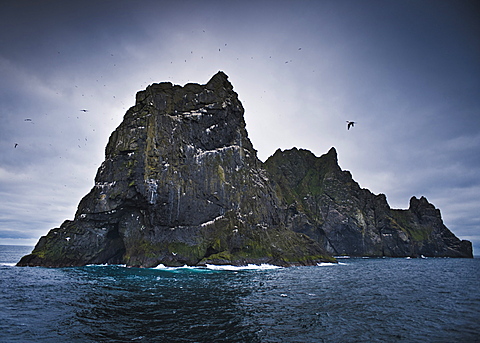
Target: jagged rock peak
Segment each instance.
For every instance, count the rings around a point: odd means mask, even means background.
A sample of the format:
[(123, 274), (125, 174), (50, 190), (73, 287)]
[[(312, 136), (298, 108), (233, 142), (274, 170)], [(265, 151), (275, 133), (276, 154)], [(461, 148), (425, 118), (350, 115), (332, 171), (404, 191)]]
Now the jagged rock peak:
[[(284, 170), (289, 169), (299, 177), (309, 171), (307, 170), (317, 170), (322, 169), (323, 171), (340, 172), (341, 168), (338, 164), (337, 153), (335, 148), (333, 147), (325, 154), (318, 157), (308, 149), (299, 149), (295, 147), (285, 150), (277, 149), (275, 153), (265, 162), (267, 166), (274, 160), (276, 165), (280, 166)], [(346, 170), (344, 173), (349, 174)]]
[(225, 108), (227, 104), (232, 102), (241, 107), (237, 94), (233, 90), (233, 86), (228, 80), (228, 76), (223, 72), (219, 70), (204, 86), (196, 83), (189, 83), (184, 86), (174, 85), (170, 82), (157, 83), (149, 86), (144, 90), (137, 93), (136, 98), (136, 106), (153, 106), (163, 114), (175, 115), (201, 108), (206, 107), (211, 109), (221, 107)]
[(362, 189), (353, 179), (349, 171), (342, 171), (338, 165), (336, 152), (333, 147), (327, 154), (317, 157), (308, 151), (294, 148), (286, 151), (279, 150), (265, 162), (266, 167), (286, 202), (289, 210), (287, 221), (293, 230), (303, 233), (317, 240), (331, 255), (370, 256), (380, 256), (401, 257), (405, 256), (472, 257), (471, 243), (467, 241), (460, 241), (442, 222), (440, 211), (424, 197), (419, 198), (411, 197), (409, 210), (396, 210), (390, 208), (384, 194), (375, 195), (367, 189)]
[(224, 88), (229, 90), (233, 90), (233, 88), (232, 84), (228, 81), (228, 76), (222, 71), (220, 71), (209, 80), (206, 85), (208, 89), (215, 89)]
[[(185, 147), (205, 150), (210, 150), (230, 146), (239, 146), (256, 155), (245, 128), (244, 109), (226, 74), (220, 71), (216, 74), (204, 85), (189, 83), (182, 87), (168, 82), (153, 84), (136, 94), (136, 105), (130, 108), (125, 115), (124, 120), (111, 137), (106, 149), (106, 154), (108, 158), (116, 153), (137, 151), (141, 140), (131, 134), (131, 129), (140, 135), (146, 134), (152, 138), (146, 140), (148, 146), (173, 143), (178, 133), (176, 126), (184, 123), (190, 134), (188, 138), (175, 143), (178, 149), (185, 142), (190, 141)], [(165, 125), (172, 126), (167, 129), (158, 124), (166, 120)], [(164, 117), (168, 116), (173, 122)], [(158, 126), (159, 132), (154, 128)]]
[[(317, 159), (318, 158), (314, 153), (307, 149), (298, 148), (296, 147), (292, 147), (294, 148), (284, 150), (280, 149), (280, 148), (276, 150), (274, 154), (278, 157), (285, 155), (294, 156), (294, 155), (298, 156), (302, 156), (305, 158), (309, 159), (313, 158)], [(335, 160), (333, 161), (338, 162), (337, 153), (335, 147), (331, 147), (327, 153), (319, 157), (321, 158)]]
[(426, 197), (422, 196), (418, 199), (415, 195), (410, 198), (409, 205), (409, 210), (416, 211), (420, 209), (425, 209), (433, 211), (437, 210), (434, 205), (429, 202)]
[(220, 71), (205, 85), (189, 83), (183, 87), (169, 83), (153, 84), (137, 94), (136, 104), (127, 111), (121, 124), (111, 135), (106, 148), (106, 157), (95, 177), (95, 187), (80, 201), (74, 220), (66, 222), (40, 239), (32, 253), (21, 260), (18, 265), (69, 266), (102, 263), (121, 263), (130, 266), (152, 267), (160, 264), (176, 266), (180, 265), (268, 263), (283, 265), (302, 264), (314, 264), (320, 261), (334, 261), (320, 245), (310, 238), (287, 228), (284, 222), (284, 210), (271, 182), (247, 135), (243, 116), (244, 110), (226, 75)]
[(338, 161), (337, 155), (337, 151), (336, 151), (335, 147), (331, 147), (330, 149), (325, 156), (327, 156), (335, 160), (336, 161)]

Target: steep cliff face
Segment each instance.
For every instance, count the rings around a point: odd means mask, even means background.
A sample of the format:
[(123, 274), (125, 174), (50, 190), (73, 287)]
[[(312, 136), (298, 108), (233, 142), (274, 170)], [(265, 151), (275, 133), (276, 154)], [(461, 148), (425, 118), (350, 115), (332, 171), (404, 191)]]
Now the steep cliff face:
[(289, 229), (284, 224), (285, 213), (270, 181), (247, 135), (243, 116), (244, 110), (225, 74), (219, 71), (206, 85), (188, 84), (182, 87), (168, 83), (153, 84), (136, 95), (136, 105), (128, 110), (122, 123), (112, 134), (106, 148), (106, 157), (95, 178), (95, 186), (81, 201), (74, 219), (66, 222), (40, 239), (32, 254), (25, 256), (17, 265), (72, 266), (100, 263), (124, 263), (130, 266), (152, 267), (162, 263), (166, 265), (200, 265), (208, 263), (272, 263), (282, 265), (309, 264), (332, 259), (316, 242), (305, 235)]
[(419, 199), (411, 197), (409, 210), (396, 210), (390, 208), (383, 194), (375, 195), (368, 190), (360, 188), (348, 171), (342, 171), (338, 165), (336, 152), (334, 148), (321, 157), (317, 157), (307, 150), (294, 149), (285, 151), (278, 151), (265, 162), (266, 169), (277, 184), (277, 191), (283, 198), (288, 207), (287, 222), (288, 227), (295, 231), (304, 233), (321, 244), (331, 255), (370, 256), (389, 256), (393, 257), (410, 256), (461, 257), (473, 257), (471, 242), (460, 240), (444, 225), (439, 211), (423, 197)]
[(278, 151), (263, 164), (258, 158), (246, 132), (242, 105), (224, 73), (219, 72), (206, 85), (188, 84), (183, 87), (167, 83), (153, 84), (137, 94), (135, 105), (127, 111), (121, 124), (111, 135), (105, 152), (106, 156), (96, 175), (94, 188), (80, 201), (74, 220), (68, 220), (40, 239), (32, 253), (22, 258), (18, 266), (50, 266), (55, 267), (107, 263), (146, 267), (162, 264), (173, 266), (185, 265), (267, 263), (282, 265), (314, 264), (321, 261), (335, 261), (330, 255), (375, 256), (433, 256), (472, 257), (471, 242), (459, 240), (442, 222), (440, 212), (424, 198), (411, 198), (409, 210), (392, 210), (383, 194), (375, 195), (359, 186), (348, 172), (339, 168), (335, 148), (319, 158), (306, 150)]

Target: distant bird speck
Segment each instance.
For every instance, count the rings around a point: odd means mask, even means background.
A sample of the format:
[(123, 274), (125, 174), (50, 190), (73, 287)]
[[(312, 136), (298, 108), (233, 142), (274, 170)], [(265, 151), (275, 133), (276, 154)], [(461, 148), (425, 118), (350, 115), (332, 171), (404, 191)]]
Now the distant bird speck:
[(83, 109), (79, 111), (85, 112), (89, 112), (88, 111), (87, 109)]
[(27, 119), (24, 119), (24, 121), (30, 122), (33, 120), (29, 118), (25, 118)]
[(14, 147), (15, 149), (18, 145), (18, 143), (15, 143)]
[(357, 122), (351, 121), (346, 121), (347, 123), (347, 131), (348, 129), (349, 131), (350, 127), (354, 127), (354, 124)]

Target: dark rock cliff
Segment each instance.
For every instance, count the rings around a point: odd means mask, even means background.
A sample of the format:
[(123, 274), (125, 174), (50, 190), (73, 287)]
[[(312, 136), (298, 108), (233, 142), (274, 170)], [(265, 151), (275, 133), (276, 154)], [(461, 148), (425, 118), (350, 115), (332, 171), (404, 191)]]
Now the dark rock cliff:
[(318, 243), (305, 235), (288, 229), (284, 223), (285, 213), (264, 168), (247, 136), (241, 103), (224, 73), (219, 71), (206, 85), (188, 84), (182, 87), (168, 83), (153, 84), (136, 95), (136, 105), (128, 110), (122, 123), (112, 134), (106, 148), (106, 157), (95, 178), (95, 186), (81, 201), (73, 221), (67, 221), (40, 239), (32, 253), (22, 258), (18, 266), (74, 266), (103, 263), (122, 263), (132, 266), (152, 267), (161, 264), (173, 266), (183, 265), (222, 264), (271, 263), (281, 265), (309, 264), (333, 260)]
[(424, 198), (412, 198), (409, 210), (391, 210), (383, 194), (377, 195), (359, 187), (348, 171), (342, 171), (338, 165), (336, 152), (333, 148), (325, 155), (318, 157), (305, 150), (278, 151), (264, 163), (259, 160), (246, 132), (242, 105), (224, 73), (219, 71), (206, 85), (188, 84), (183, 87), (169, 83), (153, 84), (137, 94), (135, 105), (127, 111), (123, 121), (110, 137), (105, 153), (105, 160), (97, 171), (94, 188), (80, 201), (74, 220), (68, 220), (40, 239), (32, 253), (22, 258), (17, 265), (58, 267), (108, 263), (142, 267), (188, 265), (266, 263), (281, 265), (309, 265), (324, 261), (335, 261), (330, 255), (373, 256), (433, 256), (472, 257), (472, 243), (460, 240), (444, 226), (439, 211)]
[(281, 194), (288, 208), (286, 224), (294, 231), (304, 233), (318, 242), (332, 255), (367, 256), (381, 256), (400, 257), (404, 256), (461, 257), (472, 257), (472, 247), (470, 241), (461, 241), (444, 225), (439, 211), (423, 197), (418, 199), (412, 196), (408, 210), (396, 210), (390, 208), (383, 194), (375, 195), (368, 190), (360, 188), (348, 171), (342, 171), (338, 165), (336, 150), (333, 148), (326, 154), (318, 158), (309, 151), (294, 149), (284, 151), (278, 151), (265, 162), (265, 166), (271, 177), (277, 184), (277, 192)]

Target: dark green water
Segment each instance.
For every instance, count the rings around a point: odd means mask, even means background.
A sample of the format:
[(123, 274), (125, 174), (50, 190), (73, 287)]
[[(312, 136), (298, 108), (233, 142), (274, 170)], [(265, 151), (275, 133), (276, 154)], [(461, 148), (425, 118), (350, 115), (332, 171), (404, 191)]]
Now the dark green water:
[(117, 266), (94, 266), (56, 269), (42, 268), (22, 268), (12, 266), (22, 255), (30, 251), (32, 247), (0, 246), (0, 342), (480, 342), (480, 259), (342, 259), (339, 265), (274, 269), (230, 270), (188, 269), (140, 269)]

